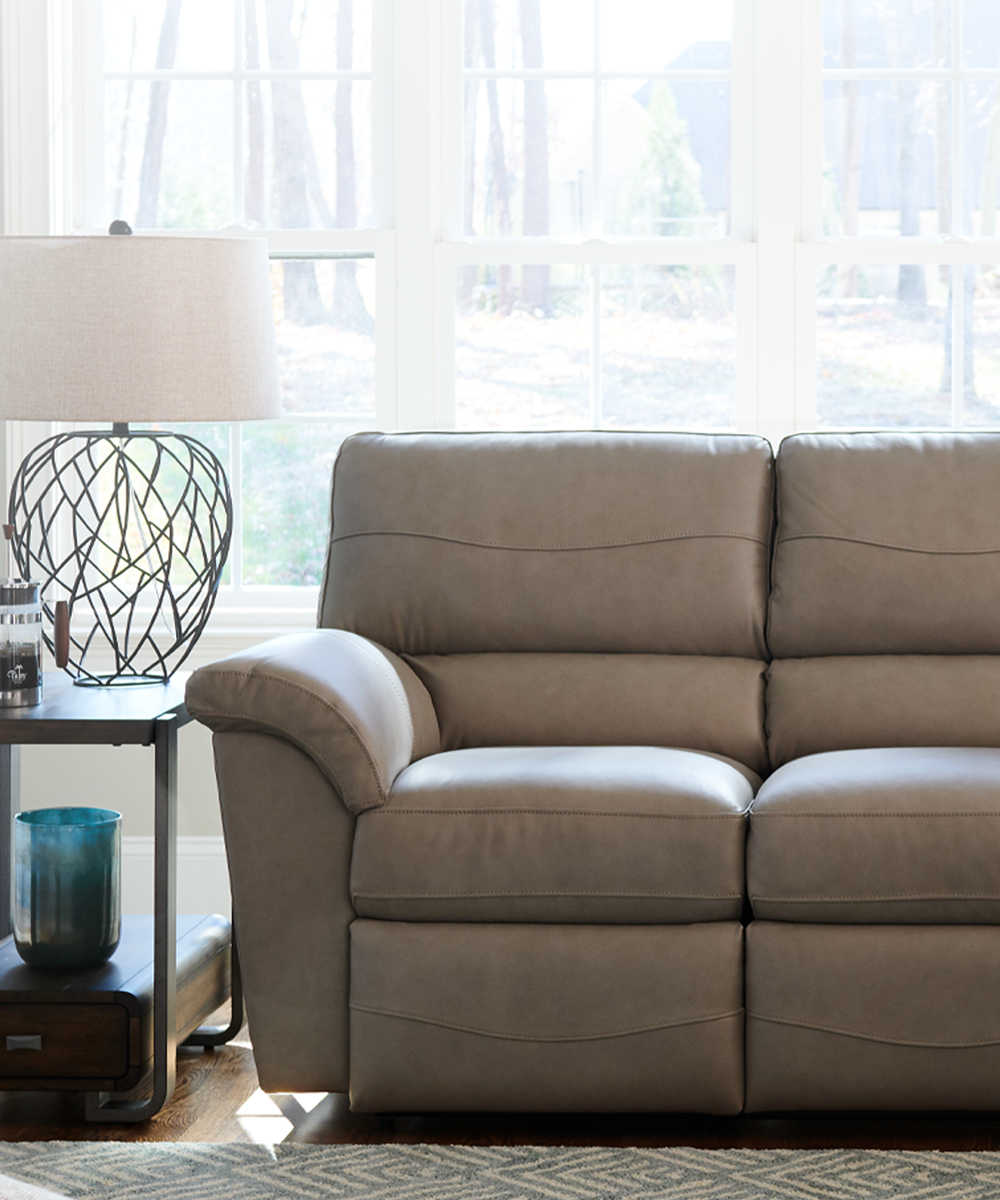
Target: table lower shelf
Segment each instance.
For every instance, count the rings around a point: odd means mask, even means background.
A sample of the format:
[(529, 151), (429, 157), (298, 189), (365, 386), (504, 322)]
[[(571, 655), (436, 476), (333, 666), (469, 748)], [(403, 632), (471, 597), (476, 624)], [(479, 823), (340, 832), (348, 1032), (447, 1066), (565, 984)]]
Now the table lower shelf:
[[(116, 952), (105, 965), (85, 971), (48, 971), (30, 967), (20, 959), (11, 936), (0, 941), (0, 1090), (48, 1090), (123, 1093), (135, 1087), (153, 1068), (153, 967), (154, 925), (152, 916), (125, 916), (122, 920), (122, 940)], [(179, 1044), (230, 997), (232, 932), (229, 921), (220, 916), (177, 916), (176, 1028)]]

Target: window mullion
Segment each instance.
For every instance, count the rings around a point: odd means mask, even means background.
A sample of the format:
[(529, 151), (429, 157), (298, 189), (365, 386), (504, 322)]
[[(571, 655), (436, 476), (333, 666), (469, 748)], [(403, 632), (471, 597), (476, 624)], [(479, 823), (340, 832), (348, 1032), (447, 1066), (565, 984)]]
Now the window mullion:
[(797, 248), (802, 222), (802, 196), (803, 142), (810, 134), (802, 126), (804, 8), (818, 8), (819, 0), (758, 0), (754, 23), (754, 71), (756, 90), (754, 110), (756, 167), (754, 183), (758, 255), (757, 268), (757, 385), (759, 430), (774, 441), (792, 430), (798, 421), (810, 422), (809, 397), (801, 395), (802, 380), (796, 377), (796, 330), (801, 333), (811, 299), (797, 288)]
[(245, 221), (245, 179), (243, 166), (244, 118), (245, 89), (243, 72), (245, 51), (244, 44), (244, 7), (241, 0), (235, 0), (233, 30), (234, 34), (232, 87), (233, 91), (233, 160), (232, 164), (233, 220), (237, 225)]
[(749, 240), (754, 234), (754, 197), (753, 193), (755, 132), (753, 119), (754, 105), (754, 5), (734, 0), (734, 19), (731, 69), (729, 73), (730, 115), (730, 215), (728, 231), (730, 237), (742, 241)]
[(593, 26), (593, 112), (592, 135), (592, 180), (590, 204), (590, 227), (592, 232), (603, 231), (604, 224), (603, 117), (603, 94), (601, 56), (601, 0), (593, 0), (592, 18)]
[[(966, 231), (973, 236), (971, 200), (966, 205), (965, 168), (965, 86), (959, 73), (962, 61), (964, 34), (964, 4), (954, 0), (952, 13), (951, 66), (956, 73), (951, 84), (950, 152), (948, 159), (951, 165), (951, 217), (949, 234), (959, 235)], [(966, 341), (965, 336), (966, 321), (972, 321), (972, 313), (967, 311), (965, 286), (966, 272), (974, 268), (964, 265), (951, 265), (950, 272), (951, 310), (950, 314), (951, 366), (951, 424), (957, 427), (963, 424), (965, 412)], [(966, 228), (966, 211), (970, 222)]]
[(6, 235), (49, 234), (51, 230), (54, 142), (61, 142), (54, 127), (50, 73), (56, 65), (52, 23), (48, 4), (33, 0), (8, 0), (0, 6), (0, 112), (3, 122), (0, 139), (3, 191), (0, 224)]
[(397, 292), (396, 382), (400, 426), (407, 429), (450, 423), (448, 413), (435, 412), (435, 366), (436, 334), (442, 317), (432, 299), (437, 293), (434, 274), (437, 210), (440, 188), (431, 185), (439, 162), (442, 121), (440, 79), (433, 72), (442, 42), (442, 9), (455, 10), (454, 0), (405, 0), (397, 6), (394, 28), (395, 104), (395, 152), (394, 205), (397, 235)]
[(591, 423), (594, 428), (600, 428), (603, 424), (603, 391), (601, 341), (601, 266), (595, 263), (590, 269), (591, 285), (590, 293), (591, 319), (590, 383)]
[(372, 15), (372, 33), (374, 84), (370, 131), (372, 145), (374, 222), (381, 230), (394, 226), (394, 199), (392, 184), (394, 174), (394, 115), (395, 75), (393, 33), (397, 0), (375, 0)]

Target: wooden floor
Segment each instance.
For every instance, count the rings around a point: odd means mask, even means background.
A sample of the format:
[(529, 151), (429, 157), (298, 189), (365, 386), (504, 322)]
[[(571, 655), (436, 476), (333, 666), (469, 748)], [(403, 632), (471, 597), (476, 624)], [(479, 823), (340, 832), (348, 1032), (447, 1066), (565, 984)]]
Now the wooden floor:
[(891, 1149), (1000, 1150), (1000, 1114), (973, 1117), (950, 1114), (909, 1116), (852, 1114), (835, 1116), (710, 1118), (657, 1116), (585, 1117), (448, 1116), (383, 1118), (352, 1115), (342, 1095), (266, 1095), (258, 1089), (251, 1048), (244, 1032), (234, 1043), (214, 1051), (180, 1050), (175, 1097), (158, 1117), (141, 1126), (91, 1125), (83, 1121), (79, 1098), (41, 1093), (0, 1094), (0, 1140), (95, 1139), (275, 1143), (285, 1141), (321, 1143), (418, 1142), (493, 1144), (574, 1144), (772, 1148), (861, 1147)]

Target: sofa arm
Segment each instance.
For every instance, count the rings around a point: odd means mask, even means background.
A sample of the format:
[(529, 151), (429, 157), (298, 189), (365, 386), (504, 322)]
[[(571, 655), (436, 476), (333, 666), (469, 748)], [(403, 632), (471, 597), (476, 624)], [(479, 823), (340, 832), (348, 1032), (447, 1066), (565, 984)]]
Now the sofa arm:
[(382, 804), (397, 774), (412, 761), (440, 749), (440, 732), (430, 695), (409, 666), (395, 654), (358, 635), (340, 630), (324, 629), (280, 637), (195, 671), (187, 683), (186, 700), (190, 713), (215, 732), (258, 732), (279, 736), (301, 748), (331, 782), (349, 810), (357, 813)]

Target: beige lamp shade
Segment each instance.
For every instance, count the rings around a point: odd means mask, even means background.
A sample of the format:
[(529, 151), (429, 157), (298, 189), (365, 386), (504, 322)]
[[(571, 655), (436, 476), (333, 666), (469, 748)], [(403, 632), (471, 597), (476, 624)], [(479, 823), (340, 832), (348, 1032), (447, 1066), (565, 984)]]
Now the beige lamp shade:
[(109, 236), (0, 238), (0, 418), (81, 422), (237, 421), (279, 416), (279, 396), (268, 264), (265, 246), (260, 238)]

